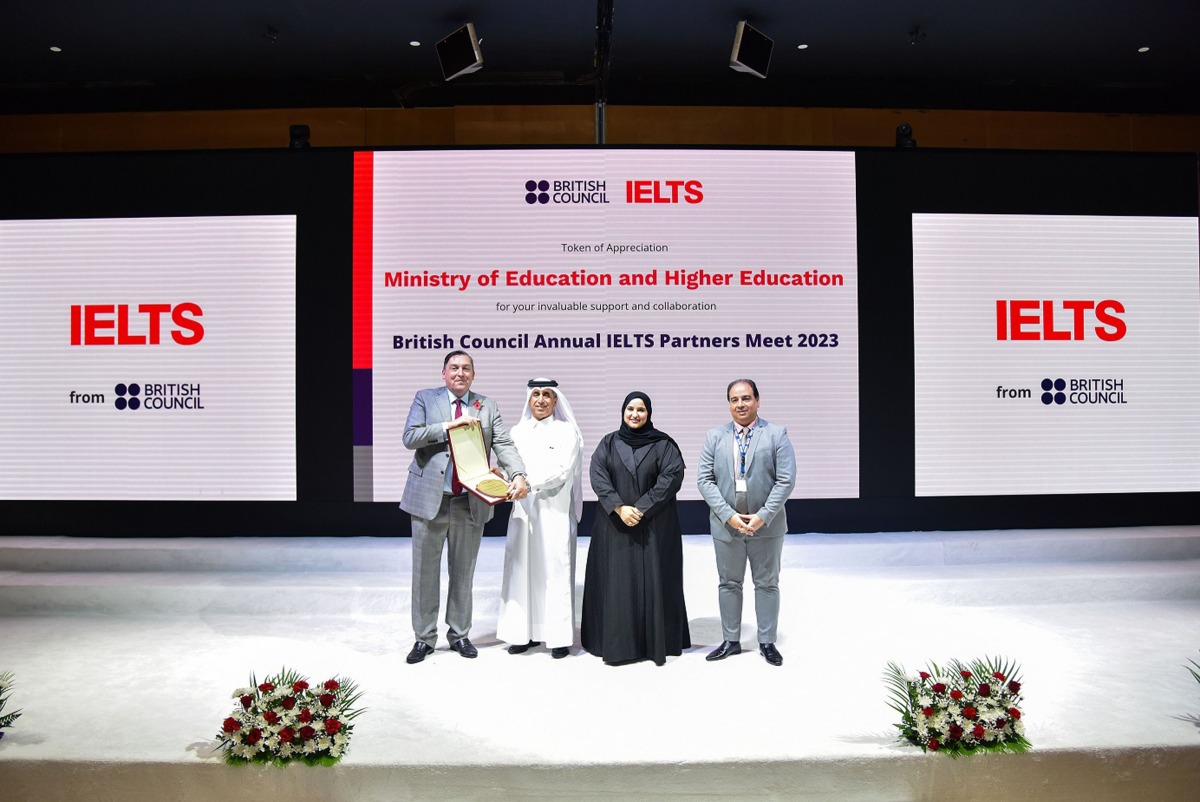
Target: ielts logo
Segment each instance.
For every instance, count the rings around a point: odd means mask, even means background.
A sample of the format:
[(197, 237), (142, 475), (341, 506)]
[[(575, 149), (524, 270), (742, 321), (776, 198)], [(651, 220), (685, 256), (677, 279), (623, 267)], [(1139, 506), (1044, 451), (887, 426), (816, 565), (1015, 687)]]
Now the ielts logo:
[[(170, 340), (179, 345), (187, 346), (199, 343), (204, 338), (204, 328), (198, 319), (204, 315), (201, 307), (192, 301), (177, 304), (161, 303), (135, 304), (86, 304), (72, 305), (70, 309), (71, 346), (122, 345), (161, 345), (164, 339), (164, 329), (169, 328)], [(169, 322), (166, 327), (163, 322), (164, 316)]]
[(649, 203), (656, 204), (676, 204), (683, 202), (690, 204), (700, 204), (704, 198), (701, 181), (695, 180), (627, 180), (625, 184), (626, 188), (626, 202), (637, 204)]
[[(1087, 300), (996, 300), (996, 340), (1028, 341), (1032, 340), (1059, 341), (1081, 341), (1093, 336), (1103, 341), (1112, 342), (1123, 339), (1127, 332), (1127, 324), (1120, 316), (1125, 313), (1125, 306), (1117, 300), (1108, 299), (1099, 301)], [(1056, 326), (1056, 314), (1061, 326)]]

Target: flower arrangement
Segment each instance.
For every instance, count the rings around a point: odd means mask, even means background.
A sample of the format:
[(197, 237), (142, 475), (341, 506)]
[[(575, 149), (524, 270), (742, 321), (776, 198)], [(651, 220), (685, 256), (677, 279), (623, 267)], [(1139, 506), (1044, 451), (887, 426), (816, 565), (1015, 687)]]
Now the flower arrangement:
[(1021, 684), (1018, 665), (999, 659), (986, 658), (967, 664), (954, 660), (942, 668), (932, 662), (916, 675), (910, 675), (894, 663), (889, 663), (885, 675), (890, 697), (889, 705), (901, 715), (900, 723), (896, 724), (902, 740), (921, 747), (923, 751), (944, 751), (955, 757), (982, 751), (1003, 752), (1026, 752), (1032, 747), (1025, 737), (1021, 706)]
[[(9, 696), (13, 687), (13, 676), (11, 672), (0, 672), (0, 730), (4, 728), (11, 727), (14, 721), (21, 715), (21, 711), (19, 710), (6, 714), (3, 712)], [(0, 738), (5, 734), (0, 731)]]
[(237, 701), (233, 713), (224, 720), (218, 736), (227, 764), (272, 763), (283, 765), (295, 761), (302, 761), (310, 765), (333, 765), (339, 761), (348, 747), (354, 719), (364, 711), (354, 707), (361, 695), (353, 681), (336, 677), (313, 687), (306, 678), (284, 667), (278, 674), (259, 683), (251, 673), (249, 687), (234, 690), (233, 696)]

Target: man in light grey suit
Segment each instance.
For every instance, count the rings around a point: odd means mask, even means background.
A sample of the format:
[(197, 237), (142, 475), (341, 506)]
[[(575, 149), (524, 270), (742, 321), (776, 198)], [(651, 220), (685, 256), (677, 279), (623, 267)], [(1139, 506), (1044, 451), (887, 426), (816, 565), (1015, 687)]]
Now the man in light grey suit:
[(778, 582), (784, 537), (788, 530), (785, 503), (796, 483), (795, 454), (785, 428), (758, 417), (759, 392), (754, 380), (739, 379), (729, 384), (726, 392), (733, 421), (709, 430), (701, 453), (698, 482), (700, 492), (710, 508), (710, 530), (714, 540), (719, 580), (719, 600), (724, 642), (705, 658), (712, 662), (741, 652), (740, 637), (743, 601), (742, 586), (748, 560), (754, 585), (759, 651), (770, 665), (781, 666), (783, 658), (776, 647), (779, 604)]
[(406, 659), (409, 664), (420, 662), (435, 648), (439, 607), (441, 557), (444, 545), (449, 542), (447, 617), (449, 647), (464, 657), (473, 658), (479, 653), (468, 637), (472, 621), (473, 579), (484, 526), (494, 513), (491, 506), (468, 493), (458, 482), (449, 458), (448, 431), (454, 427), (480, 424), (486, 451), (495, 455), (502, 470), (509, 476), (509, 500), (523, 498), (528, 494), (524, 465), (493, 400), (469, 391), (475, 376), (473, 361), (465, 351), (453, 351), (445, 357), (442, 374), (445, 387), (417, 391), (410, 408), (403, 433), (403, 445), (415, 451), (400, 505), (412, 518), (412, 619), (416, 642)]

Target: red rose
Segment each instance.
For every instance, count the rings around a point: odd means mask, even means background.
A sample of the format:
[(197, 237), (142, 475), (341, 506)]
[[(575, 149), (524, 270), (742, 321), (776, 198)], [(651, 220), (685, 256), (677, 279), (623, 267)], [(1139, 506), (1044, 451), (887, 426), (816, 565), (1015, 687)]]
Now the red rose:
[(262, 731), (254, 727), (247, 735), (245, 742), (252, 745), (257, 743), (262, 739)]
[(268, 724), (275, 724), (279, 720), (279, 716), (273, 711), (268, 711), (262, 715), (264, 719)]
[(240, 697), (240, 702), (244, 709), (249, 709), (254, 701), (254, 697), (250, 695), (244, 695)]
[(1019, 693), (1021, 687), (1020, 683), (1013, 681), (1008, 683), (1007, 687), (1010, 692), (1014, 694)]
[(296, 704), (296, 699), (290, 696), (284, 698), (281, 703), (284, 709), (289, 710), (293, 710)]
[(972, 730), (972, 734), (975, 739), (980, 740), (984, 738), (985, 734), (985, 729), (981, 724), (976, 724)]
[(995, 724), (996, 729), (1002, 729), (1007, 725), (1007, 720), (1003, 717), (998, 717)]
[(295, 734), (294, 730), (288, 726), (279, 731), (279, 738), (282, 743), (290, 743), (294, 740)]
[(946, 692), (946, 685), (940, 682), (932, 685), (932, 689), (934, 693), (940, 694)]
[(1002, 683), (1006, 678), (1004, 674), (998, 671), (992, 673), (992, 677), (996, 679)]
[(316, 732), (312, 726), (306, 725), (300, 729), (298, 734), (302, 740), (310, 740), (315, 736)]
[(266, 693), (274, 690), (275, 686), (271, 683), (267, 682), (259, 685), (258, 688), (260, 691)]
[(952, 724), (949, 728), (949, 734), (952, 740), (956, 740), (961, 739), (963, 732), (962, 727), (956, 724)]
[(985, 683), (979, 685), (978, 691), (978, 695), (982, 697), (989, 697), (991, 694), (991, 688), (989, 684)]
[(305, 681), (301, 680), (293, 683), (292, 689), (294, 693), (299, 693), (300, 691), (308, 689), (310, 685)]
[(937, 738), (930, 738), (927, 747), (930, 751), (936, 751), (940, 748), (940, 744)]
[(223, 723), (222, 728), (225, 733), (232, 733), (241, 730), (241, 724), (234, 718), (230, 717), (225, 719)]
[(934, 709), (931, 707), (925, 707), (922, 711), (923, 715), (927, 717), (932, 717), (934, 714)]
[(325, 682), (323, 686), (326, 690), (333, 691), (340, 689), (340, 684), (336, 681), (331, 679)]
[(330, 718), (325, 721), (324, 727), (326, 732), (331, 735), (335, 734), (342, 728), (342, 724), (337, 718)]
[(964, 680), (969, 679), (973, 676), (972, 672), (966, 670), (962, 670), (960, 674)]
[(927, 679), (932, 678), (930, 674), (924, 671), (920, 671), (919, 676), (923, 679)]
[(329, 707), (333, 705), (335, 698), (333, 694), (328, 693), (322, 694), (319, 698), (321, 705), (325, 707)]
[(1019, 720), (1021, 717), (1021, 713), (1018, 709), (1014, 707), (1010, 707), (1008, 710), (1010, 717), (1015, 720)]
[(968, 706), (963, 709), (962, 714), (965, 718), (969, 719), (973, 719), (977, 717), (977, 712), (975, 708), (971, 706)]
[(308, 723), (312, 721), (313, 717), (312, 713), (309, 709), (305, 708), (298, 716), (300, 722), (304, 723)]
[(960, 690), (956, 689), (951, 691), (950, 695), (953, 699), (957, 701), (962, 699), (964, 695)]

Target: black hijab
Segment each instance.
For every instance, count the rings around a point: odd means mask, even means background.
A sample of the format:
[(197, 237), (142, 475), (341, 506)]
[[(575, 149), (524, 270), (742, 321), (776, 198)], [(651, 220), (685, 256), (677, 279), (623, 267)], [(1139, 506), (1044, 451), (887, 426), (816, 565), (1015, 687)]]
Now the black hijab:
[[(652, 422), (652, 404), (648, 395), (639, 391), (634, 391), (627, 395), (621, 407), (621, 424), (617, 434), (620, 439), (635, 450), (663, 440), (672, 440), (667, 434), (656, 429)], [(624, 410), (634, 398), (640, 398), (645, 403), (647, 414), (646, 421), (642, 427), (636, 429), (629, 427), (624, 418)]]

